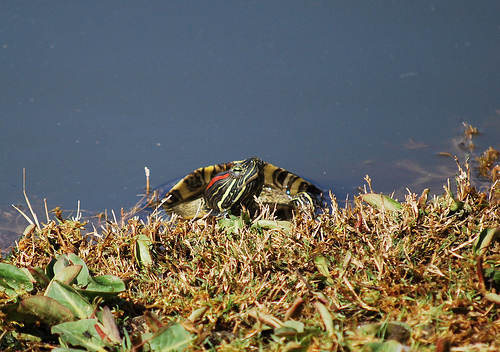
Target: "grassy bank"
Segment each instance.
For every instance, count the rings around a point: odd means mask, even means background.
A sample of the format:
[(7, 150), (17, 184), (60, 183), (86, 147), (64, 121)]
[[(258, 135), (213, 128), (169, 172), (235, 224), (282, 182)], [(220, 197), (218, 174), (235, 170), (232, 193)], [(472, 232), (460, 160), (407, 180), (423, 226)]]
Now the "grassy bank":
[[(440, 196), (408, 194), (405, 200), (397, 203), (373, 193), (369, 187), (345, 208), (339, 208), (334, 197), (331, 206), (315, 219), (297, 218), (290, 223), (273, 221), (268, 211), (253, 222), (245, 219), (184, 221), (105, 220), (96, 228), (78, 219), (63, 219), (57, 211), (49, 214), (46, 223), (30, 225), (10, 257), (1, 261), (17, 268), (33, 268), (23, 272), (32, 284), (18, 285), (11, 280), (27, 280), (21, 275), (5, 278), (0, 298), (0, 350), (48, 350), (55, 347), (84, 348), (91, 350), (151, 350), (165, 346), (175, 350), (258, 351), (318, 351), (322, 350), (357, 351), (500, 351), (500, 297), (495, 294), (500, 285), (498, 232), (500, 217), (500, 184), (494, 183), (483, 193), (471, 186), (469, 171), (466, 166), (459, 167), (456, 178)], [(89, 282), (102, 282), (112, 280), (94, 289), (89, 288)], [(64, 308), (47, 310), (53, 299)], [(34, 303), (33, 296), (53, 297)], [(92, 232), (84, 236), (83, 227)]]

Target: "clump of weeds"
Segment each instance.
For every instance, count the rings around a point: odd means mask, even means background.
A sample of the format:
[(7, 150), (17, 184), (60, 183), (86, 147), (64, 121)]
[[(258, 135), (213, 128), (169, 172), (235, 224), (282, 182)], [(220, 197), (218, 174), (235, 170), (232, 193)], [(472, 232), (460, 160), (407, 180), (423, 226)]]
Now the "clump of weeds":
[[(268, 351), (500, 351), (500, 247), (497, 242), (500, 234), (500, 185), (495, 177), (497, 152), (490, 150), (480, 158), (480, 173), (492, 180), (488, 189), (480, 192), (471, 183), (469, 164), (459, 165), (454, 182), (446, 184), (442, 195), (414, 194), (409, 191), (404, 200), (398, 201), (372, 191), (369, 177), (365, 189), (343, 209), (332, 195), (330, 205), (315, 218), (297, 217), (288, 223), (276, 221), (268, 208), (257, 219), (237, 218), (185, 221), (175, 218), (165, 221), (151, 217), (146, 220), (132, 217), (126, 220), (104, 219), (98, 227), (79, 219), (64, 219), (59, 210), (46, 214), (46, 223), (31, 223), (10, 255), (0, 262), (12, 271), (0, 273), (0, 350), (49, 350), (55, 347), (104, 351), (153, 350)], [(53, 296), (57, 304), (88, 308), (87, 313), (56, 314), (36, 305), (27, 313), (27, 303), (35, 297), (47, 297), (55, 285), (76, 296)], [(114, 280), (115, 288), (93, 290), (88, 285), (103, 276)], [(87, 268), (88, 282), (73, 274)]]

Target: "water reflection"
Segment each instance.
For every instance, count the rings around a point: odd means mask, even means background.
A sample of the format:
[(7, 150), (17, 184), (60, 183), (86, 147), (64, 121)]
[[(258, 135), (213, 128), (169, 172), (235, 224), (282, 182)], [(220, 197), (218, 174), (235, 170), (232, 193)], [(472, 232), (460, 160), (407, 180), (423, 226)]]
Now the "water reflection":
[(28, 223), (24, 217), (10, 206), (2, 206), (0, 209), (0, 248), (2, 254), (8, 253), (9, 247), (13, 245), (15, 240), (19, 238), (20, 234), (22, 234)]

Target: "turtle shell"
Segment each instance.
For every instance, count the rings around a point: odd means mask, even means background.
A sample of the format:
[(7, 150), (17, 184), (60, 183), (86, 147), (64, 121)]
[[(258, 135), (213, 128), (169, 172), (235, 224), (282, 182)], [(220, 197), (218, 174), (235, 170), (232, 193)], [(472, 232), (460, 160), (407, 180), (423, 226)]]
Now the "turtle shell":
[(148, 200), (147, 207), (159, 210), (169, 215), (176, 214), (185, 219), (199, 218), (208, 214), (217, 215), (229, 212), (238, 215), (243, 207), (254, 213), (258, 208), (257, 202), (270, 206), (278, 218), (290, 220), (295, 209), (313, 211), (319, 206), (322, 195), (322, 191), (314, 185), (300, 177), (284, 169), (265, 162), (258, 158), (254, 157), (245, 160), (213, 165), (197, 169), (177, 182), (173, 187), (163, 187), (158, 190), (153, 198)]

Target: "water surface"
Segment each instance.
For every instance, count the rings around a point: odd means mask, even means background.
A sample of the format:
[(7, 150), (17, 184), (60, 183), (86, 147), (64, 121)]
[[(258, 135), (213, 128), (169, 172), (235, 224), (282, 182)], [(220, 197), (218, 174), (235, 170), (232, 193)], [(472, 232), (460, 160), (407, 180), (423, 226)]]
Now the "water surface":
[(374, 190), (403, 197), (406, 187), (417, 194), (427, 187), (437, 194), (456, 170), (453, 159), (435, 156), (437, 152), (460, 153), (453, 139), (461, 134), (463, 120), (479, 128), (483, 133), (477, 140), (478, 150), (492, 146), (500, 150), (500, 95), (500, 3), (446, 0), (404, 3), (389, 1), (366, 2), (354, 1), (252, 2), (99, 2), (1, 2), (0, 7), (0, 207), (0, 245), (5, 248), (26, 221), (13, 219), (10, 204), (24, 204), (22, 170), (26, 167), (28, 196), (35, 206), (41, 206), (45, 198), (49, 208), (76, 209), (79, 200), (82, 208), (92, 212), (131, 207), (145, 186), (144, 167), (151, 169), (151, 181), (155, 186), (189, 173), (197, 167), (255, 156), (292, 171), (336, 193), (340, 199), (357, 194), (366, 173), (372, 178)]

